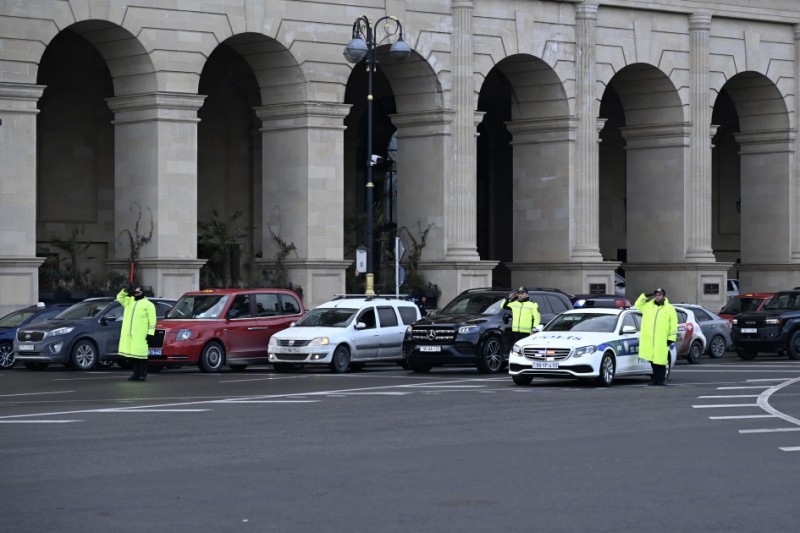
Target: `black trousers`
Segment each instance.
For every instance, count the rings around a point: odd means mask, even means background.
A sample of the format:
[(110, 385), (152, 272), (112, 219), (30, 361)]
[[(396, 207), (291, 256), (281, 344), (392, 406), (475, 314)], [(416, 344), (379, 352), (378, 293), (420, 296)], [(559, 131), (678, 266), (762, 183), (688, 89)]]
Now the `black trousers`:
[(132, 365), (133, 371), (131, 378), (138, 380), (146, 380), (147, 372), (147, 359), (143, 359), (131, 358)]
[(652, 374), (652, 382), (656, 384), (662, 385), (666, 384), (666, 365), (659, 365), (651, 362)]

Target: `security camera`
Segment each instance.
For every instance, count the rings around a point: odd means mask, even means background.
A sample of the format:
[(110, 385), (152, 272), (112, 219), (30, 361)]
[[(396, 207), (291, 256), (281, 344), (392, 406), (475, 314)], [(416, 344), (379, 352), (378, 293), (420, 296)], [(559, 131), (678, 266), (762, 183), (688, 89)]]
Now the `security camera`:
[(370, 164), (371, 166), (375, 166), (383, 162), (383, 157), (374, 154), (370, 156)]

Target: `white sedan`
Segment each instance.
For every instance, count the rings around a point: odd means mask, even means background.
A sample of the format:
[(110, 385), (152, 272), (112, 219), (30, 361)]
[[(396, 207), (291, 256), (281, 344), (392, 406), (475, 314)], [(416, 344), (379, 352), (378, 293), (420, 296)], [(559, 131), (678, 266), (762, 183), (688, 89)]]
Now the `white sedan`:
[[(650, 362), (639, 358), (639, 331), (641, 327), (642, 316), (636, 309), (592, 308), (571, 310), (563, 313), (552, 320), (542, 331), (520, 340), (512, 348), (509, 359), (509, 371), (515, 384), (528, 386), (534, 377), (595, 379), (601, 386), (610, 386), (616, 376), (649, 376), (653, 373)], [(667, 379), (676, 357), (674, 348), (670, 353), (670, 364), (667, 370)]]

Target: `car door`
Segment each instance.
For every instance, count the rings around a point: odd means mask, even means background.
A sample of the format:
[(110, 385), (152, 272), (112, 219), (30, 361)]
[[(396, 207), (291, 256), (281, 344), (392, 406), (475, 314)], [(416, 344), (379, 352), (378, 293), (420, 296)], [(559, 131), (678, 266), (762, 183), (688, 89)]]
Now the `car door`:
[[(355, 361), (373, 359), (378, 357), (380, 346), (380, 334), (378, 328), (377, 317), (374, 306), (369, 306), (359, 311), (355, 321), (350, 325), (353, 329), (353, 343), (354, 349), (350, 360)], [(365, 326), (361, 328), (358, 327), (359, 322)]]
[(384, 306), (380, 305), (377, 307), (380, 339), (379, 358), (384, 359), (398, 359), (402, 357), (402, 346), (406, 327), (401, 323), (393, 306), (389, 305)]
[(258, 353), (263, 353), (266, 344), (260, 342), (265, 328), (260, 325), (258, 319), (253, 311), (253, 294), (246, 293), (235, 295), (225, 315), (225, 324), (224, 328), (227, 332), (227, 347), (226, 362), (235, 364), (237, 360), (244, 360), (256, 357)]
[(549, 322), (555, 315), (550, 307), (550, 304), (547, 299), (545, 294), (535, 293), (531, 293), (529, 296), (530, 299), (538, 304), (538, 309), (540, 314), (542, 326)]
[[(619, 343), (620, 347), (617, 354), (617, 374), (638, 373), (640, 369), (639, 364), (639, 326), (634, 318), (634, 313), (630, 312), (623, 312), (620, 316), (618, 327)], [(622, 333), (626, 327), (635, 329), (629, 333)]]
[[(254, 295), (258, 324), (254, 327), (258, 328), (259, 335), (258, 344), (259, 342), (258, 356), (262, 356), (266, 358), (269, 340), (273, 334), (284, 329), (290, 325), (293, 321), (297, 320), (296, 313), (288, 313), (286, 309), (293, 306), (288, 297), (284, 299), (278, 293), (257, 293)], [(299, 312), (299, 308), (295, 310)]]
[(714, 337), (716, 328), (714, 322), (713, 317), (703, 309), (698, 307), (693, 307), (692, 310), (696, 320), (699, 324), (703, 333), (707, 340), (709, 340)]
[(97, 321), (92, 327), (94, 331), (91, 332), (100, 351), (99, 357), (103, 357), (104, 354), (114, 354), (118, 353), (124, 309), (119, 303), (116, 302), (107, 308), (105, 312), (96, 319)]

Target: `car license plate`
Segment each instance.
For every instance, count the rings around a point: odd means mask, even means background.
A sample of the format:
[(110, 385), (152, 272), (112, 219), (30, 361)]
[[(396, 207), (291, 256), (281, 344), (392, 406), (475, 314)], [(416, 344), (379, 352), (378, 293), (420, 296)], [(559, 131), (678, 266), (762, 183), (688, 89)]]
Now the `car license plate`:
[(533, 362), (532, 364), (532, 368), (537, 368), (556, 369), (560, 366), (558, 362)]
[(161, 356), (162, 354), (162, 350), (160, 349), (149, 349), (148, 351), (148, 355), (151, 356)]
[(421, 346), (420, 345), (419, 350), (423, 352), (440, 352), (441, 350), (441, 346), (435, 345), (433, 346)]
[(35, 349), (35, 345), (31, 344), (21, 344), (17, 347), (19, 351), (34, 351)]
[(280, 353), (298, 353), (300, 352), (299, 348), (295, 347), (282, 347), (279, 349)]
[(752, 334), (757, 333), (757, 328), (741, 328), (741, 333)]

